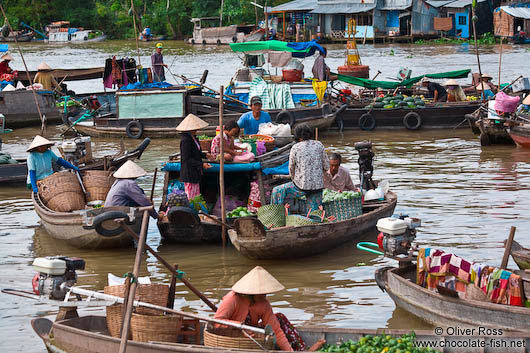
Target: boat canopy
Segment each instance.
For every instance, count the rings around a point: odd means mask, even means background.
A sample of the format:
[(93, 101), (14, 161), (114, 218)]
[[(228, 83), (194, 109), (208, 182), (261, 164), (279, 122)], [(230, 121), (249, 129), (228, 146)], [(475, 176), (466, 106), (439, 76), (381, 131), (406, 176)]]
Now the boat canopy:
[(389, 81), (377, 81), (338, 74), (338, 80), (358, 86), (360, 86), (371, 89), (375, 89), (379, 88), (386, 89), (395, 89), (399, 87), (408, 87), (426, 77), (434, 79), (455, 78), (467, 78), (472, 69), (467, 69), (463, 70), (459, 70), (440, 73), (431, 74), (427, 74), (410, 78), (399, 82)]
[(242, 52), (247, 53), (251, 52), (258, 53), (272, 51), (276, 51), (291, 52), (293, 57), (304, 58), (313, 55), (317, 50), (320, 52), (324, 52), (324, 48), (315, 41), (303, 42), (286, 42), (274, 40), (268, 41), (260, 41), (237, 43), (230, 43), (231, 49), (235, 52)]

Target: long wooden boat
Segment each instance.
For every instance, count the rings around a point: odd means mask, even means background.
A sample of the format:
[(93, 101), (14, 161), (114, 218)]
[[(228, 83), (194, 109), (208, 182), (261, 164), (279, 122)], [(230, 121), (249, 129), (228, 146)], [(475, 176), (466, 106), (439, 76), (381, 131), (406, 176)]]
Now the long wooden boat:
[[(77, 248), (84, 249), (106, 249), (132, 246), (133, 242), (132, 238), (124, 231), (117, 235), (113, 236), (105, 236), (101, 235), (94, 229), (86, 229), (92, 226), (95, 217), (109, 211), (118, 211), (126, 214), (135, 221), (131, 226), (138, 234), (141, 224), (141, 213), (134, 208), (130, 207), (105, 207), (97, 209), (86, 209), (69, 212), (60, 212), (54, 211), (45, 206), (38, 196), (32, 193), (32, 200), (34, 208), (48, 234), (54, 238)], [(112, 221), (106, 221), (114, 223), (105, 225), (106, 228), (116, 228), (116, 224)]]
[(252, 259), (276, 259), (302, 257), (325, 252), (343, 243), (357, 239), (374, 231), (378, 220), (392, 215), (397, 202), (397, 196), (392, 192), (387, 192), (384, 201), (371, 205), (367, 204), (363, 205), (363, 214), (357, 217), (341, 221), (294, 227), (284, 227), (266, 230), (260, 220), (247, 218), (236, 220), (235, 229), (228, 232), (232, 243), (241, 254)]
[[(169, 218), (166, 220), (158, 221), (157, 225), (163, 240), (172, 243), (187, 243), (191, 244), (212, 243), (221, 243), (222, 239), (220, 223), (208, 217), (195, 215), (194, 213), (185, 209), (181, 209), (181, 216), (175, 216), (175, 219)], [(289, 153), (293, 143), (269, 152), (257, 157), (256, 161), (260, 163), (260, 169), (229, 173), (226, 173), (225, 180), (236, 178), (240, 178), (248, 183), (255, 177), (258, 181), (259, 185), (263, 195), (265, 195), (265, 185), (272, 182), (272, 177), (261, 174), (262, 169), (280, 165), (287, 161), (289, 157)], [(206, 171), (201, 182), (201, 187), (202, 193), (207, 202), (215, 203), (219, 194), (218, 187), (218, 182), (219, 178), (218, 173)], [(166, 170), (164, 181), (163, 194), (160, 206), (160, 211), (166, 211), (165, 205), (167, 201), (168, 191), (168, 186), (172, 180), (178, 180), (179, 176), (179, 172)]]
[[(6, 117), (6, 127), (13, 128), (26, 127), (34, 125), (41, 125), (41, 120), (34, 99), (33, 92), (28, 90), (18, 90), (14, 91), (0, 91), (0, 113)], [(41, 113), (46, 116), (47, 123), (58, 122), (62, 119), (55, 102), (54, 92), (41, 90), (36, 92), (37, 100)]]
[[(58, 68), (51, 71), (57, 82), (64, 81), (73, 81), (95, 79), (102, 79), (104, 72), (104, 67), (96, 67), (94, 68), (84, 68), (66, 69), (62, 69)], [(25, 73), (22, 73), (19, 77), (22, 82), (27, 85), (27, 77)], [(32, 80), (33, 80), (38, 71), (29, 71), (30, 76)]]
[(487, 146), (500, 144), (509, 145), (514, 145), (514, 142), (508, 133), (505, 125), (505, 119), (489, 119), (487, 112), (481, 111), (477, 111), (471, 114), (466, 114), (465, 116), (473, 133), (480, 137), (481, 146)]
[[(475, 101), (469, 102), (434, 103), (421, 108), (409, 109), (405, 108), (387, 109), (371, 109), (350, 107), (338, 115), (337, 119), (343, 119), (345, 129), (359, 129), (370, 130), (382, 128), (387, 129), (407, 129), (405, 120), (409, 120), (408, 124), (411, 130), (422, 129), (432, 129), (445, 128), (466, 127), (466, 125), (462, 124), (465, 120), (465, 115), (474, 112), (479, 106), (481, 102)], [(419, 115), (419, 125), (417, 122)], [(371, 122), (375, 120), (375, 124)]]
[(6, 43), (15, 42), (30, 42), (33, 38), (33, 34), (31, 33), (29, 34), (20, 34), (16, 35), (16, 39), (15, 40), (15, 36), (11, 35), (7, 36), (0, 36), (0, 43), (8, 42)]
[(516, 144), (518, 146), (524, 148), (530, 148), (530, 124), (525, 123), (525, 124), (516, 125), (509, 128), (508, 132), (510, 136)]
[(17, 159), (18, 164), (0, 164), (0, 186), (10, 186), (14, 184), (25, 184), (27, 177), (28, 172), (27, 169), (27, 165), (26, 160), (22, 159)]
[(386, 267), (377, 270), (375, 276), (379, 287), (388, 293), (397, 306), (436, 326), (442, 326), (453, 327), (457, 326), (475, 328), (482, 327), (498, 329), (505, 331), (530, 331), (530, 308), (524, 307), (519, 307), (451, 297), (424, 288), (416, 284), (416, 264), (411, 264), (398, 268)]
[(520, 244), (515, 241), (513, 241), (511, 251), (511, 255), (514, 260), (519, 267), (519, 268), (523, 270), (530, 269), (530, 249), (522, 247)]
[[(53, 322), (44, 318), (32, 319), (31, 324), (35, 332), (43, 341), (48, 351), (56, 353), (62, 352), (71, 353), (113, 353), (119, 351), (120, 339), (111, 337), (108, 331), (105, 317), (99, 316), (84, 316)], [(494, 339), (501, 343), (510, 345), (510, 342), (520, 343), (522, 347), (515, 350), (503, 347), (502, 349), (485, 343), (483, 348), (475, 351), (483, 353), (504, 353), (513, 352), (526, 353), (530, 352), (530, 334), (526, 332), (505, 332), (500, 336), (478, 334), (476, 329), (474, 334), (464, 336), (460, 334), (449, 335), (445, 332), (440, 335), (428, 330), (415, 330), (417, 342), (428, 342), (432, 344), (437, 344), (436, 351), (445, 353), (456, 352), (451, 344), (444, 345), (440, 344), (448, 341), (459, 342), (474, 340), (478, 342), (487, 343)], [(357, 341), (364, 336), (384, 334), (397, 337), (411, 332), (407, 330), (382, 328), (378, 329), (360, 329), (321, 327), (299, 327), (298, 330), (305, 343), (310, 346), (322, 339), (331, 344), (345, 342), (351, 339)], [(265, 352), (260, 349), (242, 349), (215, 347), (208, 347), (201, 344), (154, 342), (127, 341), (127, 353), (246, 353)]]

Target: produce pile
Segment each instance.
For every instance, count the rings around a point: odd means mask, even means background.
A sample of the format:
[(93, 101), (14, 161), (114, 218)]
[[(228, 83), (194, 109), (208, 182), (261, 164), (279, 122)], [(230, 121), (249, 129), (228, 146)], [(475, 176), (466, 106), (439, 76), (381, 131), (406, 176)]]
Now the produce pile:
[(198, 135), (197, 138), (199, 141), (203, 141), (204, 139), (204, 141), (213, 140), (214, 137), (213, 136), (203, 135)]
[(377, 336), (367, 335), (361, 338), (357, 341), (350, 340), (334, 345), (326, 345), (319, 351), (324, 352), (355, 353), (417, 353), (438, 352), (429, 347), (415, 347), (413, 342), (415, 341), (416, 337), (415, 333), (411, 332), (410, 334), (405, 334), (398, 338), (388, 335), (382, 334)]
[(233, 210), (229, 212), (228, 212), (226, 216), (229, 218), (238, 218), (242, 217), (255, 216), (256, 214), (248, 210), (246, 207), (240, 206)]
[(190, 204), (190, 207), (196, 210), (197, 212), (202, 211), (206, 213), (208, 213), (208, 209), (204, 197), (200, 194), (193, 198), (194, 199), (189, 200)]
[(352, 199), (358, 197), (362, 197), (360, 193), (359, 192), (349, 191), (338, 192), (333, 190), (328, 189), (324, 189), (322, 197), (323, 197), (322, 201), (323, 203), (340, 200), (345, 200)]
[(409, 97), (402, 95), (397, 95), (393, 96), (391, 95), (387, 95), (383, 97), (375, 97), (374, 102), (366, 106), (365, 105), (365, 109), (394, 109), (403, 108), (407, 109), (424, 108), (425, 104), (424, 96), (415, 96)]
[(270, 142), (274, 142), (274, 137), (266, 135), (256, 134), (252, 135), (249, 135), (249, 138), (255, 139), (257, 141)]

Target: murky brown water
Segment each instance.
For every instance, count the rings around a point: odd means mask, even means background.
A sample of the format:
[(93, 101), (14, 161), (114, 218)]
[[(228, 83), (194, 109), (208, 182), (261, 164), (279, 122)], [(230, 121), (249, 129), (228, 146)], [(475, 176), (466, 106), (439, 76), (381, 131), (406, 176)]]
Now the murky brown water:
[[(501, 243), (512, 225), (518, 226), (516, 238), (529, 247), (528, 226), (530, 201), (527, 195), (530, 181), (530, 152), (513, 147), (481, 148), (477, 139), (467, 129), (411, 132), (401, 131), (348, 132), (343, 134), (325, 134), (321, 137), (329, 150), (342, 153), (353, 176), (357, 175), (357, 155), (353, 146), (356, 141), (369, 138), (375, 143), (375, 177), (389, 181), (392, 189), (399, 195), (396, 211), (420, 217), (424, 223), (417, 238), (420, 244), (454, 251), (469, 259), (499, 265), (503, 251)], [(187, 246), (162, 244), (155, 223), (151, 221), (147, 242), (171, 263), (177, 263), (195, 285), (216, 303), (233, 283), (255, 265), (262, 265), (274, 274), (288, 289), (269, 297), (272, 304), (296, 323), (361, 328), (389, 327), (394, 328), (426, 328), (426, 324), (405, 312), (396, 308), (388, 296), (380, 291), (373, 279), (374, 270), (381, 266), (392, 265), (393, 261), (359, 251), (353, 243), (314, 257), (284, 261), (252, 261), (240, 256), (233, 248), (223, 249), (219, 246)], [(80, 273), (79, 283), (87, 288), (100, 290), (105, 286), (107, 272), (120, 275), (131, 270), (134, 259), (134, 249), (89, 252), (71, 248), (54, 240), (39, 226), (38, 218), (32, 209), (29, 192), (24, 188), (0, 187), (0, 287), (30, 288), (34, 272), (30, 265), (34, 257), (60, 254), (83, 257), (87, 262), (87, 269)], [(411, 66), (416, 73), (441, 71), (474, 67), (475, 59), (471, 48), (459, 47), (428, 48), (411, 46), (393, 47), (394, 55), (388, 55), (392, 47), (367, 46), (360, 49), (364, 62), (370, 64), (374, 71), (383, 69), (383, 76), (394, 76), (399, 66)], [(31, 329), (29, 322), (33, 317), (54, 315), (57, 308), (43, 304), (36, 305), (31, 300), (0, 294), (0, 329), (4, 350), (10, 352), (44, 352), (44, 347)], [(34, 67), (43, 60), (56, 67), (88, 67), (98, 65), (114, 51), (118, 55), (134, 54), (134, 43), (111, 42), (97, 45), (64, 47), (41, 44), (25, 47), (26, 59)], [(169, 51), (178, 53), (172, 71), (199, 77), (205, 67), (210, 69), (209, 83), (213, 87), (228, 82), (238, 63), (237, 57), (223, 48), (198, 48), (194, 49), (168, 42)], [(150, 172), (179, 147), (177, 141), (160, 140), (152, 142), (139, 163)], [(530, 70), (522, 47), (505, 48), (505, 81)], [(19, 130), (3, 137), (3, 149), (15, 156), (24, 156), (25, 147), (39, 130), (33, 128)], [(181, 285), (177, 305), (183, 309), (210, 314), (208, 308)], [(169, 274), (150, 255), (142, 266), (142, 275), (148, 275), (158, 282), (169, 282)], [(494, 48), (484, 49), (483, 62), (485, 70), (496, 76), (497, 56)], [(102, 154), (118, 147), (118, 140), (94, 139), (95, 147)], [(77, 91), (101, 90), (101, 83), (95, 82), (75, 83)], [(342, 64), (342, 51), (334, 50), (328, 60), (332, 68)], [(163, 177), (158, 175), (155, 202), (159, 204)], [(145, 190), (150, 188), (152, 176), (138, 180)], [(126, 141), (127, 147), (133, 147), (137, 141)], [(144, 46), (143, 53), (147, 55), (151, 50)], [(306, 70), (313, 64), (308, 58)]]

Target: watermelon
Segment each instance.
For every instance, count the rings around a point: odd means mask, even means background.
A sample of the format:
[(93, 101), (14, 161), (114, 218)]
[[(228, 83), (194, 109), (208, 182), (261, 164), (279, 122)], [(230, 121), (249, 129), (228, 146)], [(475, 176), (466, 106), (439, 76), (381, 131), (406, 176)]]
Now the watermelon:
[(385, 104), (381, 102), (377, 102), (373, 104), (373, 107), (376, 108), (384, 108)]
[(383, 100), (383, 98), (381, 97), (376, 97), (375, 100), (375, 102), (382, 102)]
[(408, 102), (407, 105), (407, 107), (412, 109), (416, 108), (416, 104), (415, 106), (414, 102)]
[(408, 106), (409, 103), (404, 101), (403, 101), (398, 104), (401, 106), (406, 106), (404, 107)]
[(384, 104), (384, 109), (392, 109), (395, 107), (393, 105), (389, 104), (385, 105)]
[(416, 101), (415, 102), (416, 105), (424, 106), (425, 104), (425, 102), (421, 100), (418, 100)]
[(404, 102), (414, 102), (415, 101), (414, 98), (410, 97), (406, 98), (405, 97)]
[(394, 98), (394, 99), (403, 100), (404, 99), (403, 95), (396, 95)]

